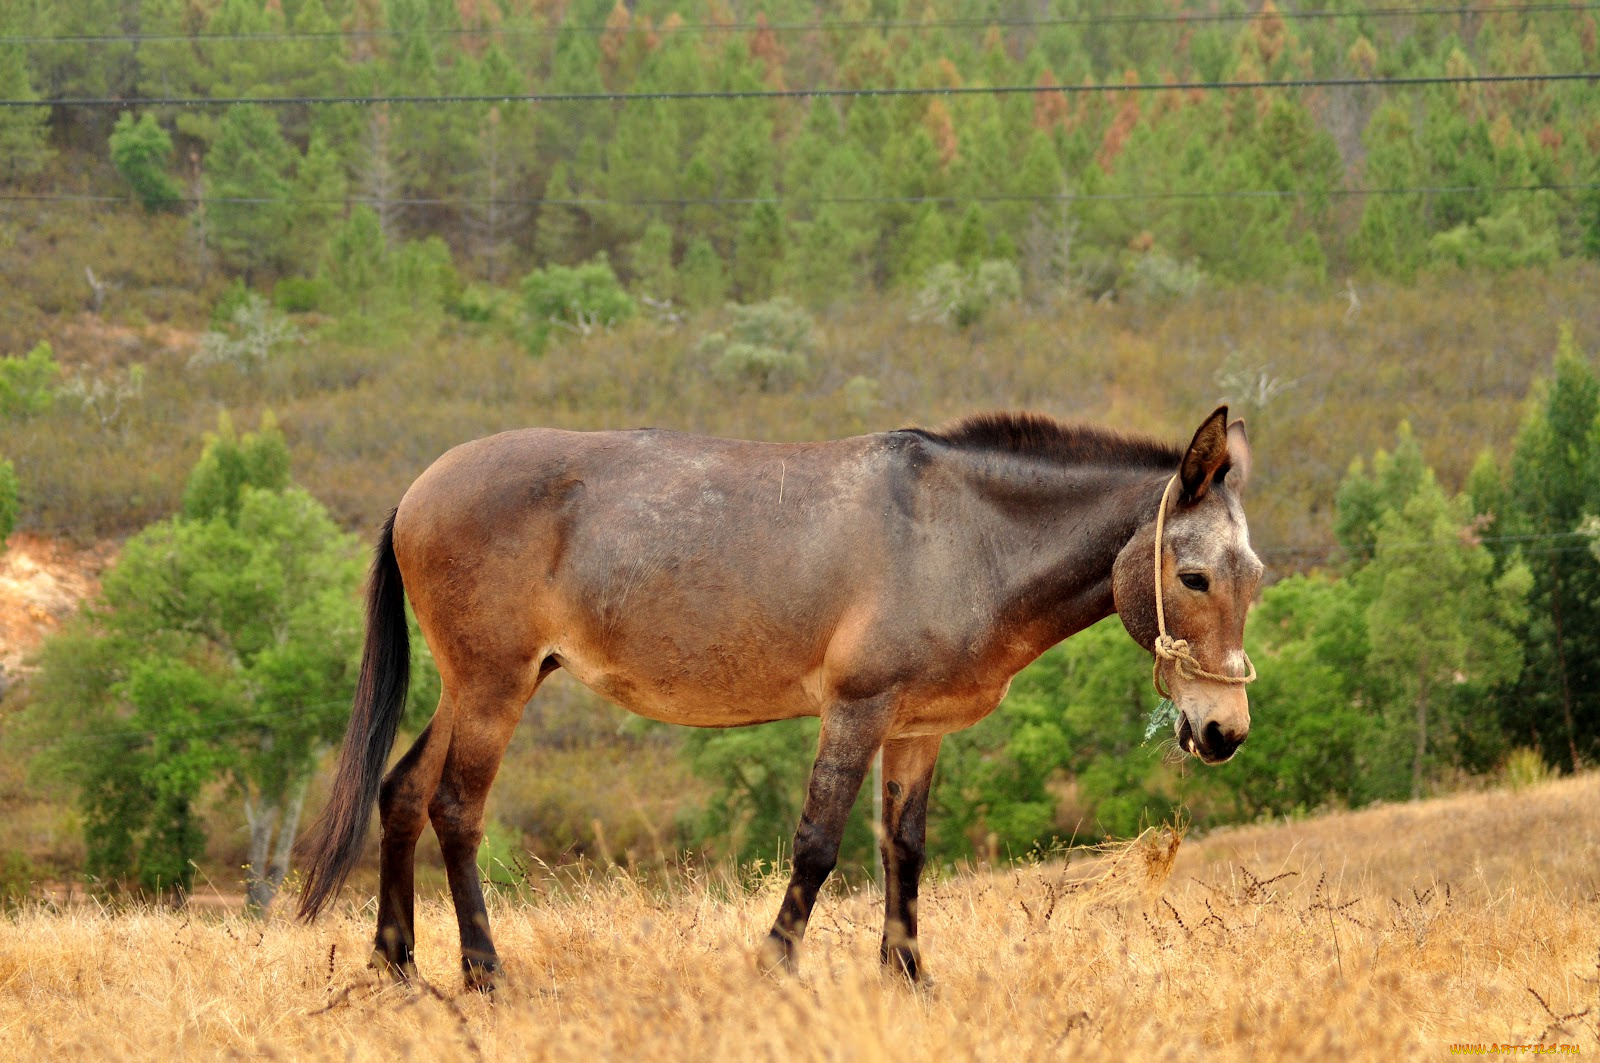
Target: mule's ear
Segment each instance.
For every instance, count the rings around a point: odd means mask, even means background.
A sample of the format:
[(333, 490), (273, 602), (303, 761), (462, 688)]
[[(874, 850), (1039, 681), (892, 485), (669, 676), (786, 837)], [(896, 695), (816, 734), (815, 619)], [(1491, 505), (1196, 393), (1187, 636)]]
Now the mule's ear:
[(1179, 473), (1183, 500), (1192, 502), (1204, 498), (1217, 471), (1228, 463), (1229, 455), (1229, 436), (1227, 424), (1227, 406), (1220, 406), (1198, 429), (1182, 460)]
[(1225, 475), (1227, 484), (1235, 494), (1241, 494), (1248, 481), (1251, 473), (1252, 461), (1250, 446), (1245, 429), (1245, 422), (1240, 419), (1232, 422), (1227, 428), (1227, 442), (1229, 458), (1229, 469)]

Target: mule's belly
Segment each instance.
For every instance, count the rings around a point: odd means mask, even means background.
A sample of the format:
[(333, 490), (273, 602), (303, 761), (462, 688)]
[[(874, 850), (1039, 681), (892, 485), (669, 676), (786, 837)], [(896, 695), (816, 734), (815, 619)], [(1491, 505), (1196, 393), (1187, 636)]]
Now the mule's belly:
[(710, 677), (680, 672), (674, 674), (632, 665), (625, 670), (584, 652), (557, 649), (555, 655), (565, 669), (587, 687), (626, 710), (654, 721), (700, 727), (732, 727), (820, 714), (821, 704), (805, 690), (804, 685), (790, 680), (773, 683), (758, 666), (751, 669), (745, 683), (729, 684), (725, 677)]

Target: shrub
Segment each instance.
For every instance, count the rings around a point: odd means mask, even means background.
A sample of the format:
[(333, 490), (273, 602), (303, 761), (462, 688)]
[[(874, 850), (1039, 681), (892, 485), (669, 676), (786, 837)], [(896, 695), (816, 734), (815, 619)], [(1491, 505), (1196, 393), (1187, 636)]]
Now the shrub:
[(470, 285), (463, 288), (457, 296), (446, 307), (449, 313), (462, 321), (474, 323), (489, 323), (499, 316), (507, 299), (506, 293), (499, 289), (475, 285)]
[(277, 309), (286, 313), (307, 313), (325, 309), (329, 300), (328, 284), (322, 279), (290, 276), (280, 279), (274, 287), (272, 302)]
[(404, 242), (390, 254), (387, 265), (388, 279), (403, 305), (415, 308), (435, 308), (451, 305), (459, 296), (462, 286), (447, 245), (436, 235), (422, 240)]
[(283, 313), (276, 310), (257, 294), (249, 293), (248, 299), (235, 309), (226, 329), (211, 329), (201, 338), (198, 353), (190, 360), (193, 365), (228, 363), (247, 371), (261, 367), (271, 359), (282, 345), (300, 340), (300, 333)]
[(81, 373), (72, 377), (57, 393), (60, 398), (75, 405), (86, 415), (93, 418), (105, 429), (121, 423), (134, 404), (143, 397), (147, 372), (144, 366), (136, 364), (92, 379)]
[(1547, 781), (1552, 777), (1553, 773), (1537, 749), (1520, 747), (1510, 751), (1503, 768), (1505, 783), (1511, 790), (1516, 791)]
[(243, 280), (236, 277), (223, 291), (218, 297), (211, 310), (210, 321), (213, 327), (223, 328), (229, 325), (238, 311), (249, 304), (253, 298), (257, 298), (255, 294)]
[(20, 486), (12, 462), (0, 458), (0, 550), (3, 550), (5, 541), (14, 528), (19, 509)]
[(727, 333), (714, 333), (701, 340), (700, 353), (709, 358), (714, 374), (725, 381), (754, 386), (763, 391), (775, 391), (790, 386), (806, 377), (810, 370), (809, 357), (816, 349), (816, 329), (811, 315), (788, 297), (781, 296), (761, 303), (729, 306), (733, 321)]
[(0, 357), (0, 417), (27, 417), (47, 411), (54, 402), (54, 385), (61, 368), (54, 358), (51, 344), (41, 342), (24, 356)]
[(1194, 296), (1204, 284), (1204, 274), (1197, 260), (1180, 260), (1159, 250), (1152, 249), (1139, 256), (1133, 263), (1126, 276), (1126, 285), (1129, 292), (1135, 299), (1148, 303), (1181, 302)]
[(174, 149), (171, 138), (153, 115), (147, 112), (136, 121), (130, 112), (124, 112), (119, 118), (109, 140), (110, 157), (118, 172), (130, 185), (147, 211), (176, 208), (181, 201), (183, 189), (167, 170)]
[(1559, 255), (1559, 230), (1553, 210), (1541, 199), (1531, 203), (1512, 206), (1433, 236), (1429, 242), (1429, 253), (1435, 264), (1447, 264), (1463, 268), (1484, 267), (1499, 271), (1551, 264)]
[(964, 328), (974, 325), (997, 306), (1018, 300), (1022, 290), (1020, 273), (1011, 261), (992, 259), (981, 262), (973, 269), (964, 269), (953, 262), (940, 263), (928, 272), (918, 297), (916, 317)]
[(575, 267), (553, 266), (530, 273), (522, 282), (523, 310), (527, 320), (526, 343), (532, 353), (542, 354), (552, 329), (558, 328), (584, 335), (600, 328), (608, 329), (634, 315), (635, 304), (623, 289), (605, 257), (601, 255), (588, 263)]

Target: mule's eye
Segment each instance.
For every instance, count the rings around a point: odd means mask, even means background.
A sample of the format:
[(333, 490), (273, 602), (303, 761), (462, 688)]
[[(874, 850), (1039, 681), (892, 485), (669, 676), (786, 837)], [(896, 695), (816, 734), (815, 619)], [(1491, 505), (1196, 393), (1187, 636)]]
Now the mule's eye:
[(1209, 588), (1209, 582), (1206, 576), (1200, 573), (1188, 572), (1179, 574), (1180, 582), (1189, 589), (1198, 592), (1206, 592)]

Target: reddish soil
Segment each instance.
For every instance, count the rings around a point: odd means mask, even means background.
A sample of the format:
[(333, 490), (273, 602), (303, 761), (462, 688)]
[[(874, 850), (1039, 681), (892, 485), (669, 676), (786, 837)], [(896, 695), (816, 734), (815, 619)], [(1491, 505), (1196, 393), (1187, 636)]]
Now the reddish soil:
[(76, 548), (62, 542), (19, 532), (8, 538), (0, 555), (0, 669), (14, 677), (43, 640), (76, 612), (81, 602), (99, 591), (99, 575), (115, 557), (116, 545), (107, 541), (88, 548)]

